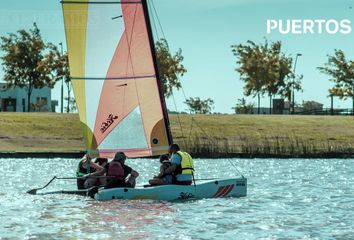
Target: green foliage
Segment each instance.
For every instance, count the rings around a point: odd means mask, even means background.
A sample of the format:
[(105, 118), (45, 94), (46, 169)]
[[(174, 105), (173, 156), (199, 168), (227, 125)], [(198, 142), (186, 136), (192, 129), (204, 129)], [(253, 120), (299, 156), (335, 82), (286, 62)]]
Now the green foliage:
[(68, 55), (67, 53), (61, 54), (56, 48), (55, 52), (57, 61), (55, 61), (55, 65), (53, 67), (56, 76), (58, 81), (62, 79), (65, 83), (67, 90), (67, 95), (68, 97), (64, 99), (67, 100), (67, 104), (66, 111), (68, 114), (71, 110), (72, 112), (72, 107), (71, 96), (72, 86), (71, 82), (69, 64)]
[(173, 88), (180, 89), (181, 85), (179, 78), (184, 75), (187, 71), (183, 65), (182, 62), (184, 58), (183, 58), (181, 49), (177, 50), (179, 51), (173, 55), (170, 53), (167, 41), (165, 39), (161, 39), (156, 42), (156, 50), (157, 58), (162, 85), (162, 89), (164, 96), (168, 98), (172, 95)]
[(47, 101), (46, 100), (41, 98), (42, 99), (38, 99), (36, 103), (32, 103), (31, 106), (31, 110), (38, 112), (47, 111), (50, 109), (45, 108), (47, 104)]
[(76, 102), (75, 98), (72, 97), (68, 98), (70, 97), (66, 97), (65, 99), (68, 103), (67, 113), (74, 112), (76, 112), (77, 109)]
[(63, 70), (64, 81), (66, 85), (67, 89), (67, 108), (66, 112), (68, 113), (76, 110), (76, 102), (74, 98), (71, 98), (72, 85), (71, 82), (69, 66), (68, 54), (66, 53), (61, 57), (61, 61)]
[(191, 113), (200, 114), (210, 114), (213, 108), (214, 102), (213, 100), (209, 98), (205, 100), (202, 100), (198, 97), (194, 98), (190, 98), (188, 99), (183, 103), (187, 104), (188, 108), (190, 109)]
[(294, 81), (294, 74), (292, 70), (292, 64), (293, 60), (292, 57), (288, 56), (281, 52), (281, 42), (279, 41), (269, 44), (267, 40), (262, 44), (258, 45), (252, 41), (248, 40), (246, 44), (231, 45), (233, 54), (235, 55), (237, 59), (236, 63), (239, 67), (235, 69), (240, 74), (241, 80), (245, 82), (244, 93), (247, 96), (263, 95), (267, 92), (270, 97), (278, 94), (291, 100), (291, 91), (294, 86), (294, 90), (301, 90), (301, 82), (302, 76), (298, 76)]
[(237, 102), (235, 107), (231, 108), (234, 109), (236, 114), (248, 114), (252, 113), (252, 111), (254, 107), (254, 103), (247, 103), (245, 99), (243, 98), (237, 100), (239, 101)]
[(309, 112), (315, 110), (322, 110), (323, 106), (323, 105), (314, 101), (303, 101), (302, 105), (301, 107), (304, 112)]
[(329, 89), (329, 93), (333, 96), (337, 96), (342, 99), (347, 99), (345, 98), (354, 96), (354, 60), (347, 60), (345, 55), (343, 51), (336, 49), (335, 51), (335, 55), (333, 56), (328, 55), (328, 62), (324, 64), (324, 67), (317, 67), (321, 72), (326, 74), (330, 76), (335, 85), (333, 88)]
[(3, 63), (4, 75), (4, 79), (7, 84), (7, 88), (16, 87), (24, 88), (27, 92), (28, 102), (28, 109), (30, 112), (30, 97), (34, 88), (42, 88), (46, 86), (53, 88), (57, 79), (54, 69), (57, 61), (56, 48), (53, 44), (46, 44), (43, 40), (36, 24), (34, 23), (33, 28), (28, 31), (20, 30), (15, 34), (12, 33), (5, 37), (1, 37), (0, 47), (4, 54), (1, 58)]

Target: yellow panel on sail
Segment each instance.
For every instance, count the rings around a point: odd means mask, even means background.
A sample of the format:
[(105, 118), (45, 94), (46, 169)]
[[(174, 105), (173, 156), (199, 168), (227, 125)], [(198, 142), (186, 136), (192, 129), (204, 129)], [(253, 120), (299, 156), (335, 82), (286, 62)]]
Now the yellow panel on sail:
[[(65, 29), (67, 44), (69, 55), (69, 64), (70, 68), (71, 76), (79, 76), (83, 77), (85, 74), (86, 43), (87, 18), (88, 18), (88, 4), (65, 4), (65, 1), (63, 1), (63, 9)], [(72, 83), (74, 91), (77, 106), (79, 113), (81, 123), (83, 130), (85, 143), (87, 149), (92, 149), (92, 141), (93, 135), (91, 130), (87, 126), (86, 106), (85, 87), (85, 81), (81, 80), (72, 79)], [(77, 2), (88, 2), (88, 0), (77, 0)]]

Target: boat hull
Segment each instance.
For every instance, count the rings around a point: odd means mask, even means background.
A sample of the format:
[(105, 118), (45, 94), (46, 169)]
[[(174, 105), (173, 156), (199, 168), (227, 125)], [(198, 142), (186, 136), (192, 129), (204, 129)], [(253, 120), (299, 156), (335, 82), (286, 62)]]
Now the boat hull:
[(195, 185), (166, 185), (143, 188), (144, 187), (130, 188), (123, 188), (101, 189), (95, 194), (94, 199), (101, 201), (106, 201), (114, 199), (141, 199), (164, 200), (168, 201), (188, 199), (220, 198), (225, 197), (245, 197), (247, 194), (247, 178), (234, 178), (232, 179), (224, 179), (202, 182)]

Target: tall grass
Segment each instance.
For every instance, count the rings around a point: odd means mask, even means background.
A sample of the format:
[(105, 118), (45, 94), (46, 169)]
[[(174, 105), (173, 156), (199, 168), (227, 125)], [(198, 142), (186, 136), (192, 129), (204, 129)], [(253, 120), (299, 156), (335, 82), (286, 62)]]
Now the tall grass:
[[(294, 117), (290, 116), (254, 116), (250, 115), (236, 116), (203, 116), (199, 115), (191, 116), (185, 115), (180, 117), (184, 132), (176, 128), (172, 128), (175, 141), (195, 156), (206, 157), (226, 157), (230, 156), (263, 157), (354, 157), (354, 118), (350, 117), (298, 116)], [(198, 121), (198, 123), (191, 123), (195, 117), (194, 122)], [(178, 125), (174, 121), (172, 126)]]
[[(230, 156), (261, 157), (297, 157), (339, 157), (354, 156), (354, 117), (350, 116), (275, 116), (239, 115), (180, 115), (178, 119), (176, 115), (170, 115), (172, 133), (175, 142), (180, 144), (183, 149), (190, 152), (197, 157), (226, 157)], [(70, 153), (84, 151), (84, 147), (78, 114), (20, 113), (0, 113), (0, 152), (66, 152)]]
[(271, 157), (269, 156), (279, 157), (354, 157), (354, 148), (352, 144), (344, 144), (329, 140), (326, 142), (318, 142), (311, 140), (304, 140), (294, 135), (276, 136), (271, 137), (263, 135), (259, 141), (255, 143), (254, 139), (246, 136), (237, 136), (241, 141), (231, 141), (225, 138), (218, 138), (213, 141), (205, 137), (193, 136), (189, 142), (185, 145), (185, 141), (178, 141), (183, 149), (189, 152), (194, 156), (199, 157), (230, 157), (234, 156), (257, 157)]

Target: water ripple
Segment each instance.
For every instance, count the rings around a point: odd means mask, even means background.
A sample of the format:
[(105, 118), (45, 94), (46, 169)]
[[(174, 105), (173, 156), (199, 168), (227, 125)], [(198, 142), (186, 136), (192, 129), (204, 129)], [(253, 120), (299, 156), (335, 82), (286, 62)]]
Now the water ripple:
[[(354, 239), (354, 160), (298, 159), (231, 159), (248, 179), (248, 194), (247, 198), (211, 199), (183, 202), (133, 201), (121, 201), (97, 202), (83, 197), (67, 195), (29, 195), (24, 192), (30, 189), (43, 186), (54, 176), (73, 176), (79, 160), (69, 159), (0, 159), (2, 170), (0, 176), (0, 239), (184, 239)], [(196, 159), (197, 178), (231, 177), (237, 174), (226, 159), (212, 160), (208, 159)], [(130, 165), (141, 173), (138, 184), (143, 184), (158, 171), (158, 161), (151, 159), (127, 160)], [(56, 180), (45, 190), (52, 191), (63, 189), (75, 189), (75, 181), (65, 180)]]

